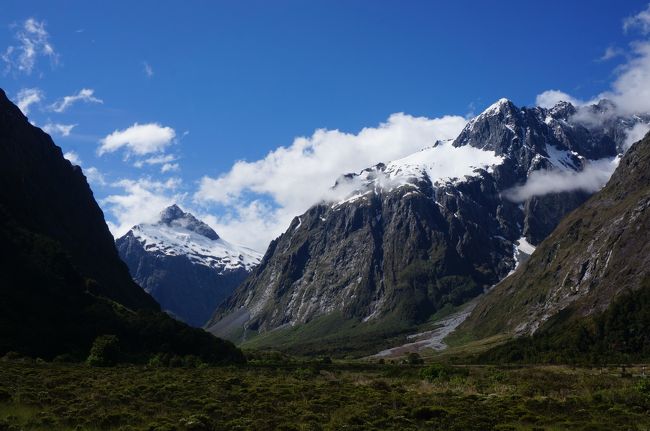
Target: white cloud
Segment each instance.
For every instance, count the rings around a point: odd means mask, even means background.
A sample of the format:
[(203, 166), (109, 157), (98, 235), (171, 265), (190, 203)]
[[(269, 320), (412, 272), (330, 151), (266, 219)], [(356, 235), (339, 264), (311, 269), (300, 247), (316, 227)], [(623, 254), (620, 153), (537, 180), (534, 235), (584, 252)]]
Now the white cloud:
[(107, 184), (104, 176), (96, 167), (90, 167), (82, 169), (89, 183), (103, 186)]
[(165, 181), (157, 181), (146, 178), (141, 178), (137, 180), (124, 179), (110, 185), (122, 190), (122, 193), (109, 195), (101, 201), (102, 205), (113, 217), (118, 222), (109, 224), (112, 233), (117, 238), (123, 235), (136, 224), (156, 221), (160, 211), (174, 203), (179, 203), (184, 199), (184, 195), (178, 191), (181, 181), (177, 178), (171, 178)]
[[(610, 86), (610, 89), (594, 97), (588, 102), (584, 102), (568, 94), (558, 90), (548, 90), (537, 96), (537, 105), (547, 107), (560, 100), (565, 100), (578, 105), (589, 103), (603, 99), (608, 99), (615, 103), (619, 113), (626, 114), (650, 113), (650, 40), (645, 39), (631, 43), (631, 51), (626, 62), (615, 69), (616, 77)], [(647, 9), (632, 17), (626, 19), (623, 26), (624, 30), (639, 29), (644, 36), (650, 33), (650, 4)]]
[(550, 108), (554, 106), (558, 103), (562, 101), (568, 102), (576, 106), (584, 105), (584, 102), (577, 99), (566, 93), (559, 90), (548, 90), (536, 96), (536, 105), (545, 108)]
[(216, 178), (206, 177), (201, 179), (199, 188), (194, 197), (195, 201), (202, 204), (217, 203), (227, 206), (226, 214), (213, 222), (230, 240), (263, 250), (268, 242), (284, 230), (294, 216), (301, 214), (312, 205), (330, 197), (330, 188), (342, 173), (356, 172), (378, 163), (398, 159), (431, 145), (437, 140), (455, 138), (466, 124), (466, 120), (459, 116), (449, 116), (433, 119), (414, 117), (400, 113), (391, 115), (387, 122), (373, 128), (365, 128), (357, 134), (346, 133), (336, 130), (318, 130), (310, 137), (296, 138), (290, 147), (281, 147), (271, 152), (265, 158), (252, 162), (238, 161), (228, 173)]
[(72, 151), (70, 151), (63, 154), (63, 157), (72, 163), (72, 164), (80, 166), (82, 162), (79, 156), (76, 152)]
[(143, 155), (159, 152), (171, 144), (176, 135), (175, 130), (169, 127), (164, 127), (157, 123), (140, 124), (136, 123), (132, 126), (123, 130), (116, 130), (100, 141), (100, 146), (97, 153), (101, 156), (106, 153), (114, 152), (123, 147), (127, 149), (130, 154)]
[(53, 123), (47, 123), (42, 128), (45, 132), (51, 135), (57, 134), (61, 136), (69, 136), (72, 130), (76, 125), (72, 124), (65, 125), (67, 124)]
[(177, 156), (172, 154), (160, 154), (162, 155), (155, 156), (140, 160), (138, 160), (134, 163), (134, 167), (141, 168), (147, 165), (153, 166), (160, 165), (160, 172), (163, 173), (176, 172), (180, 170), (180, 165), (177, 163), (172, 163), (177, 160)]
[[(86, 177), (88, 182), (91, 184), (103, 186), (107, 184), (104, 175), (96, 167), (90, 166), (92, 167), (84, 167), (83, 172)], [(76, 152), (72, 151), (69, 151), (63, 154), (64, 158), (68, 160), (73, 164), (78, 166), (82, 166), (82, 160)]]
[(612, 46), (608, 46), (602, 56), (597, 60), (600, 61), (607, 61), (622, 55), (624, 55), (624, 51), (620, 48), (619, 48)]
[(44, 96), (42, 91), (37, 88), (24, 88), (19, 91), (16, 97), (16, 103), (19, 108), (25, 116), (28, 116), (30, 110), (30, 106), (41, 102)]
[(280, 235), (286, 228), (279, 221), (298, 215), (275, 209), (270, 205), (258, 200), (231, 206), (225, 215), (218, 217), (211, 214), (196, 212), (197, 216), (209, 225), (221, 236), (231, 242), (247, 246), (263, 253), (266, 249), (270, 240)]
[(5, 74), (13, 70), (24, 73), (28, 75), (33, 71), (39, 56), (43, 56), (48, 57), (53, 64), (58, 64), (58, 55), (55, 51), (43, 21), (39, 22), (33, 18), (29, 18), (20, 25), (15, 26), (17, 29), (14, 36), (19, 45), (9, 45), (1, 56), (2, 59), (5, 63)]
[(148, 62), (143, 62), (143, 68), (145, 75), (149, 78), (151, 78), (154, 74), (153, 68), (151, 66)]
[(611, 87), (611, 90), (599, 95), (598, 98), (607, 98), (614, 102), (622, 113), (632, 114), (635, 113), (645, 113), (650, 112), (650, 41), (638, 42), (633, 45), (633, 55), (629, 61), (618, 69), (618, 75)]
[(632, 29), (638, 29), (642, 34), (646, 34), (650, 33), (650, 4), (648, 4), (647, 8), (636, 15), (624, 19), (623, 24), (623, 29), (626, 33)]
[(161, 173), (176, 172), (180, 170), (180, 167), (178, 163), (166, 163), (161, 166), (160, 172), (161, 170)]
[(624, 144), (624, 149), (626, 150), (630, 148), (634, 143), (644, 138), (647, 133), (650, 132), (650, 125), (643, 123), (638, 123), (628, 130), (626, 138)]
[(539, 196), (553, 193), (557, 193), (580, 190), (588, 192), (595, 192), (601, 189), (607, 182), (618, 165), (619, 157), (610, 159), (601, 159), (589, 162), (582, 171), (577, 172), (562, 170), (540, 170), (532, 172), (524, 185), (515, 187), (504, 192), (504, 196), (513, 201), (518, 202), (522, 202), (534, 196)]
[(164, 154), (156, 156), (151, 157), (141, 160), (137, 160), (133, 165), (138, 168), (142, 168), (145, 164), (150, 165), (162, 165), (170, 163), (176, 160), (178, 158), (172, 154)]
[(82, 88), (76, 95), (66, 96), (56, 102), (49, 107), (56, 112), (61, 113), (65, 111), (70, 107), (77, 102), (96, 103), (101, 104), (104, 102), (101, 99), (94, 97), (94, 89)]

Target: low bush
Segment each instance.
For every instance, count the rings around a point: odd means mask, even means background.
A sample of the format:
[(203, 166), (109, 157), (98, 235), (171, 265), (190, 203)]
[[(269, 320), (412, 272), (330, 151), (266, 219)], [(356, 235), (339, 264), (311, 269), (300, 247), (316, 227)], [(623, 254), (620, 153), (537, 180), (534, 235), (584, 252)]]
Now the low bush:
[(116, 365), (120, 358), (120, 345), (118, 336), (112, 335), (103, 335), (96, 338), (92, 346), (86, 362), (89, 366), (104, 367)]

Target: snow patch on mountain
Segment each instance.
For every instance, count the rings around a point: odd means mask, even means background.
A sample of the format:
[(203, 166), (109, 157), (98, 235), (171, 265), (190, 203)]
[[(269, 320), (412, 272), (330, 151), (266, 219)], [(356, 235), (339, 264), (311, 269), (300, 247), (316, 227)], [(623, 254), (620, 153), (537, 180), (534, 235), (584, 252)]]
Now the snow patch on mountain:
[(136, 225), (132, 230), (133, 235), (141, 242), (146, 251), (154, 253), (159, 253), (170, 256), (187, 256), (192, 262), (224, 271), (243, 267), (248, 270), (259, 264), (262, 255), (250, 249), (232, 244), (222, 239), (213, 240), (189, 230), (179, 227), (172, 227), (155, 224), (153, 225)]
[(534, 252), (536, 247), (529, 243), (525, 237), (521, 237), (517, 242), (516, 246), (517, 250), (521, 253), (526, 253), (524, 254), (530, 255)]
[(366, 197), (372, 193), (389, 192), (397, 188), (407, 186), (417, 190), (420, 183), (427, 180), (433, 185), (442, 185), (448, 183), (457, 183), (465, 181), (467, 177), (478, 176), (482, 168), (492, 173), (494, 167), (503, 163), (504, 158), (496, 155), (494, 151), (488, 151), (470, 146), (454, 147), (451, 140), (443, 142), (439, 141), (434, 146), (426, 148), (409, 156), (391, 162), (386, 165), (380, 164), (372, 168), (367, 169), (358, 174), (347, 175), (338, 180), (334, 188), (346, 191), (344, 198), (333, 205), (332, 208)]
[(252, 249), (230, 243), (221, 238), (208, 226), (174, 205), (164, 210), (161, 214), (161, 218), (157, 223), (136, 225), (131, 229), (131, 233), (142, 245), (145, 250), (150, 253), (172, 256), (185, 256), (194, 263), (206, 266), (215, 269), (220, 273), (237, 269), (243, 268), (249, 271), (261, 262), (262, 254)]

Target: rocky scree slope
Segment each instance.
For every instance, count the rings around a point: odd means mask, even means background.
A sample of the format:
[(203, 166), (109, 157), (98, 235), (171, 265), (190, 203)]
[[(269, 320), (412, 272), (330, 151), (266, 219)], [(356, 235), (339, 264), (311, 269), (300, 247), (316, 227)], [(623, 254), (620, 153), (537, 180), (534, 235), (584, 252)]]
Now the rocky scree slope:
[[(454, 142), (440, 142), (411, 156), (340, 177), (333, 189), (347, 191), (341, 201), (318, 204), (293, 220), (286, 232), (271, 243), (261, 263), (229, 299), (217, 309), (208, 327), (214, 333), (240, 341), (261, 333), (318, 321), (320, 316), (337, 315), (340, 321), (351, 320), (377, 325), (388, 322), (410, 325), (425, 321), (445, 304), (458, 305), (479, 294), (508, 275), (534, 246), (549, 234), (563, 216), (586, 200), (590, 193), (586, 191), (551, 193), (517, 202), (508, 199), (505, 192), (526, 182), (532, 172), (543, 170), (577, 173), (598, 158), (613, 161), (623, 149), (627, 129), (643, 118), (622, 118), (611, 114), (612, 106), (605, 102), (579, 110), (599, 120), (588, 124), (574, 120), (578, 110), (568, 103), (561, 103), (551, 109), (517, 107), (507, 99), (502, 99), (470, 121)], [(329, 327), (327, 337), (337, 330)]]
[(157, 300), (164, 310), (189, 324), (199, 327), (205, 324), (218, 304), (228, 297), (260, 261), (262, 255), (250, 249), (232, 244), (220, 238), (214, 230), (191, 214), (183, 211), (175, 204), (163, 210), (158, 221), (154, 223), (136, 225), (123, 236), (115, 241), (119, 254), (127, 265), (136, 282)]

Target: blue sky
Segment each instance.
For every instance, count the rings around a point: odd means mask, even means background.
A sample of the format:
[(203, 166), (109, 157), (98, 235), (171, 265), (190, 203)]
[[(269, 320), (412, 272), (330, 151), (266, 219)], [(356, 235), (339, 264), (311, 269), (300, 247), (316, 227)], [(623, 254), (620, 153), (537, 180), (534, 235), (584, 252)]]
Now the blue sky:
[[(550, 1), (542, 2), (296, 1), (152, 2), (22, 1), (4, 0), (0, 20), (0, 85), (14, 101), (31, 94), (37, 100), (27, 107), (29, 119), (41, 128), (49, 124), (56, 143), (95, 177), (90, 183), (114, 232), (121, 233), (132, 223), (150, 220), (162, 206), (175, 200), (208, 220), (227, 239), (260, 248), (287, 226), (287, 220), (312, 204), (306, 188), (289, 197), (291, 181), (303, 188), (314, 178), (314, 187), (332, 183), (340, 173), (412, 151), (421, 130), (430, 133), (429, 140), (453, 135), (465, 118), (505, 96), (519, 105), (535, 105), (537, 94), (557, 88), (582, 101), (613, 89), (623, 69), (642, 56), (637, 45), (647, 39), (648, 31), (643, 17), (625, 27), (623, 22), (648, 8), (647, 1)], [(310, 146), (303, 156), (319, 145), (334, 151), (340, 146), (366, 145), (373, 153), (341, 161), (326, 155), (321, 170), (316, 160), (293, 159), (297, 169), (308, 165), (314, 177), (305, 172), (293, 178), (278, 147)], [(36, 49), (33, 57), (20, 57), (27, 37)], [(317, 129), (338, 130), (347, 134), (313, 135)], [(431, 120), (453, 114), (437, 124), (415, 121), (419, 116)], [(129, 130), (135, 123), (152, 127)], [(375, 149), (365, 139), (383, 143)], [(395, 113), (406, 113), (408, 117), (390, 117)], [(75, 126), (68, 131), (55, 125)], [(64, 104), (63, 96), (76, 96)], [(240, 159), (250, 163), (233, 166)], [(293, 141), (303, 135), (307, 141)]]

